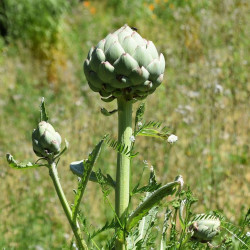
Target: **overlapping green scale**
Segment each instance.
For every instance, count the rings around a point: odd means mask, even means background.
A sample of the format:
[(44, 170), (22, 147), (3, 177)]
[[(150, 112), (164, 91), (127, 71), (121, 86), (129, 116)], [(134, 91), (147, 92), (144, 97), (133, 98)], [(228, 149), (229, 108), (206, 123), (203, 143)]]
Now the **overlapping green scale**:
[(84, 72), (90, 88), (95, 92), (99, 92), (102, 97), (117, 97), (123, 95), (128, 100), (140, 100), (147, 97), (149, 94), (153, 93), (163, 80), (163, 76), (165, 68), (165, 60), (163, 54), (159, 55), (155, 46), (152, 41), (148, 41), (144, 39), (135, 31), (125, 24), (123, 27), (108, 35), (98, 43), (96, 47), (92, 47), (89, 52), (87, 58), (84, 63)]

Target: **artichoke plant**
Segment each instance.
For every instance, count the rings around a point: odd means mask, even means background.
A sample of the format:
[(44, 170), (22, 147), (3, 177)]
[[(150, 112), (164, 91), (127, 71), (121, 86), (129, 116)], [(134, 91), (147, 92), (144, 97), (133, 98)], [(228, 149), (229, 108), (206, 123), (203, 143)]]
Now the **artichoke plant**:
[(124, 25), (123, 27), (108, 35), (98, 43), (96, 47), (92, 47), (89, 52), (87, 58), (84, 63), (84, 72), (90, 88), (95, 92), (99, 92), (102, 97), (110, 97), (110, 101), (120, 96), (124, 96), (126, 100), (140, 100), (146, 98), (149, 94), (153, 93), (163, 80), (163, 75), (165, 68), (165, 60), (163, 54), (159, 54), (153, 42), (142, 38), (137, 32), (131, 29), (128, 25)]
[(46, 157), (50, 154), (54, 154), (55, 155), (59, 153), (60, 149), (61, 141), (61, 137), (58, 132), (56, 132), (52, 125), (44, 121), (43, 121), (38, 124), (38, 128), (34, 130), (32, 134), (32, 140), (33, 150), (37, 156), (42, 157)]
[[(159, 54), (155, 46), (152, 41), (148, 41), (142, 38), (135, 30), (131, 29), (128, 25), (124, 25), (123, 27), (108, 35), (98, 43), (96, 47), (92, 47), (89, 52), (87, 58), (84, 62), (84, 72), (90, 88), (95, 92), (99, 92), (103, 101), (108, 102), (117, 99), (117, 110), (112, 111), (105, 115), (112, 115), (114, 111), (118, 111), (118, 144), (130, 151), (132, 146), (130, 138), (132, 138), (132, 105), (135, 101), (145, 99), (149, 94), (153, 93), (163, 80), (163, 76), (165, 68), (165, 60), (163, 54)], [(126, 212), (129, 204), (130, 176), (130, 157), (120, 152), (117, 156), (116, 183), (115, 188), (115, 210), (120, 222), (126, 226)], [(119, 230), (117, 232), (116, 249), (125, 249), (126, 235)]]
[(215, 217), (210, 217), (212, 218), (208, 218), (199, 220), (193, 222), (189, 228), (189, 230), (193, 233), (192, 238), (193, 238), (201, 242), (207, 242), (213, 239), (213, 237), (217, 235), (219, 233), (220, 227), (220, 221), (219, 219)]

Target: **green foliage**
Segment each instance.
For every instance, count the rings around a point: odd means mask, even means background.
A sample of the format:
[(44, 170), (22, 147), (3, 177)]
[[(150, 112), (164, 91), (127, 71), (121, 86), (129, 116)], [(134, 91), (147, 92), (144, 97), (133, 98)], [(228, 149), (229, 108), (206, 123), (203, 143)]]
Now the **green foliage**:
[(150, 171), (150, 175), (149, 182), (146, 186), (140, 187), (139, 188), (140, 182), (136, 184), (132, 191), (132, 192), (131, 196), (132, 195), (139, 193), (152, 192), (158, 189), (161, 185), (162, 184), (157, 183), (155, 176), (155, 171), (153, 169)]
[[(130, 16), (132, 23), (136, 23), (136, 20), (142, 18), (146, 18), (150, 17), (150, 10), (146, 9), (144, 3), (145, 5), (145, 1), (143, 0), (134, 1), (132, 0), (122, 1), (116, 0), (106, 1), (106, 5), (108, 8), (112, 8), (113, 11), (118, 15), (126, 16)], [(133, 9), (134, 11), (132, 12), (129, 10)]]
[(134, 227), (150, 210), (152, 208), (158, 204), (162, 199), (168, 195), (172, 195), (174, 194), (176, 190), (176, 186), (178, 186), (181, 184), (177, 181), (175, 181), (167, 184), (161, 187), (152, 193), (152, 194), (145, 198), (145, 199), (130, 215), (127, 223), (126, 228), (128, 231)]
[(6, 158), (8, 162), (10, 167), (17, 169), (21, 169), (34, 168), (42, 166), (45, 166), (42, 164), (35, 164), (30, 162), (26, 163), (21, 163), (15, 160), (13, 156), (12, 155), (8, 153), (7, 155), (6, 153)]
[(136, 112), (135, 123), (135, 131), (137, 127), (139, 122), (141, 122), (143, 120), (143, 116), (145, 111), (145, 103), (141, 103)]
[[(235, 240), (231, 240), (231, 245), (235, 244), (234, 243), (233, 241), (238, 241), (239, 245), (238, 244), (239, 249), (250, 249), (250, 237), (241, 229), (231, 223), (230, 223), (226, 221), (222, 221), (222, 226), (221, 224), (222, 229), (224, 229), (229, 236)], [(229, 240), (227, 243), (227, 246), (229, 246)]]
[(160, 126), (161, 128), (162, 123), (157, 121), (151, 121), (146, 123), (145, 123), (135, 132), (135, 136), (147, 136), (151, 137), (160, 138), (166, 140), (170, 134), (168, 128), (166, 127), (164, 127), (159, 130)]
[[(101, 182), (106, 185), (108, 185), (114, 188), (115, 188), (116, 183), (115, 182), (109, 174), (105, 175), (101, 172), (101, 170), (100, 168), (97, 172), (93, 171), (91, 172), (89, 177), (89, 181), (96, 182)], [(80, 177), (82, 177), (85, 171), (86, 171), (85, 168), (83, 160), (80, 164), (71, 164), (70, 167), (71, 171), (75, 174)]]
[(101, 113), (106, 116), (110, 116), (118, 111), (117, 110), (117, 109), (110, 111), (106, 110), (105, 108), (101, 108)]
[(117, 229), (115, 228), (119, 227), (119, 225), (115, 219), (114, 219), (110, 222), (106, 222), (106, 224), (102, 227), (99, 229), (95, 231), (91, 234), (90, 238), (93, 238), (99, 234), (107, 230), (113, 229)]
[(105, 143), (110, 147), (116, 151), (129, 157), (133, 157), (137, 155), (139, 153), (133, 154), (132, 154), (131, 150), (125, 145), (112, 138), (109, 135), (105, 137)]
[(49, 119), (47, 114), (45, 104), (44, 97), (42, 97), (40, 108), (40, 122), (43, 121), (48, 122), (48, 118)]
[(153, 208), (149, 210), (148, 214), (141, 219), (138, 225), (135, 229), (130, 231), (127, 237), (127, 248), (132, 250), (133, 249), (147, 249), (151, 246), (155, 244), (153, 244), (155, 237), (152, 232), (153, 229), (155, 225), (155, 221), (158, 219), (156, 217), (158, 213), (158, 207), (153, 207)]
[(74, 201), (74, 205), (72, 209), (72, 216), (73, 220), (76, 220), (78, 211), (80, 204), (82, 198), (87, 184), (93, 168), (96, 161), (98, 157), (101, 150), (101, 146), (102, 146), (104, 140), (102, 139), (95, 147), (91, 153), (89, 154), (88, 159), (84, 161), (84, 167), (85, 167), (81, 177), (81, 180), (79, 181), (77, 190)]
[(69, 7), (69, 2), (65, 0), (40, 0), (42, 1), (24, 0), (17, 1), (11, 0), (4, 0), (5, 6), (4, 14), (7, 18), (7, 23), (8, 34), (11, 41), (13, 39), (17, 41), (21, 40), (25, 45), (30, 46), (35, 49), (45, 52), (51, 47), (49, 46), (56, 44), (58, 40), (58, 34), (61, 27), (61, 22), (63, 15)]

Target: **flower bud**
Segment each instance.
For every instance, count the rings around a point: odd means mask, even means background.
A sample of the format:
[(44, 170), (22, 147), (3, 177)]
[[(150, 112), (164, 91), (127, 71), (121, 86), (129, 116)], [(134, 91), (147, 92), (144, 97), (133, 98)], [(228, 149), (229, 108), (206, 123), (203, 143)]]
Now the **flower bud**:
[(220, 227), (220, 220), (216, 217), (213, 216), (213, 217), (201, 219), (199, 221), (199, 219), (195, 221), (190, 225), (189, 229), (192, 233), (193, 232), (192, 238), (204, 243), (212, 240), (214, 236), (215, 236), (219, 233)]
[(60, 149), (61, 141), (61, 137), (58, 132), (56, 132), (52, 126), (48, 123), (44, 121), (43, 121), (38, 124), (38, 128), (34, 130), (32, 134), (32, 140), (33, 150), (37, 156), (41, 157), (45, 157), (52, 153), (57, 154), (59, 153)]

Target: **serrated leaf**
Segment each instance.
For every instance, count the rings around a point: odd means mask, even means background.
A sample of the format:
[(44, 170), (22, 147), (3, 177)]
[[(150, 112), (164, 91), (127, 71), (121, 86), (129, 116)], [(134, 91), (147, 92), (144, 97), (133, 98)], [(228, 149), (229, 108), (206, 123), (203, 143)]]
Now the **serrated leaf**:
[(151, 121), (147, 123), (145, 123), (135, 132), (135, 136), (145, 136), (159, 138), (164, 139), (164, 140), (168, 138), (169, 134), (170, 134), (166, 126), (160, 128), (162, 125), (162, 123), (158, 121)]
[(43, 96), (42, 98), (40, 108), (40, 121), (44, 121), (47, 122), (49, 118), (48, 117), (47, 112), (46, 114), (45, 100)]
[(78, 184), (77, 192), (75, 196), (74, 203), (74, 205), (72, 209), (72, 217), (74, 222), (76, 219), (79, 206), (84, 192), (91, 173), (92, 171), (92, 169), (98, 157), (101, 150), (101, 147), (103, 143), (104, 139), (102, 139), (95, 147), (91, 153), (89, 155), (88, 159), (84, 162), (85, 170), (84, 172), (83, 170), (83, 174), (79, 183)]
[(128, 146), (124, 145), (126, 144), (121, 143), (107, 135), (105, 139), (105, 143), (110, 147), (112, 148), (117, 152), (125, 155), (132, 158), (133, 157), (134, 157), (139, 153), (132, 154), (131, 150), (129, 150)]
[(156, 130), (152, 129), (144, 129), (142, 130), (138, 133), (136, 134), (139, 136), (143, 136), (152, 137), (159, 138), (165, 140), (168, 138), (168, 133), (162, 133)]
[(44, 166), (46, 165), (41, 164), (37, 164), (29, 162), (28, 163), (24, 163), (16, 161), (12, 155), (8, 153), (7, 155), (6, 153), (6, 158), (8, 162), (10, 167), (17, 169), (23, 169), (34, 168)]
[(152, 192), (158, 189), (158, 188), (162, 185), (157, 183), (155, 177), (155, 173), (154, 170), (150, 171), (150, 176), (149, 180), (148, 185), (144, 186), (140, 188), (139, 189), (139, 184), (135, 186), (135, 187), (132, 192), (132, 196), (133, 195), (137, 193)]
[(228, 222), (224, 221), (222, 221), (221, 224), (221, 228), (222, 228), (227, 231), (230, 235), (240, 242), (246, 249), (250, 249), (250, 237), (246, 235), (246, 233), (234, 225)]
[(98, 235), (99, 234), (105, 231), (110, 229), (114, 229), (118, 227), (116, 226), (120, 226), (119, 225), (114, 218), (111, 222), (106, 222), (106, 224), (101, 228), (93, 232), (90, 237), (91, 239)]
[(168, 195), (174, 194), (176, 190), (176, 186), (178, 186), (181, 184), (177, 181), (174, 181), (163, 186), (154, 192), (136, 208), (134, 212), (129, 216), (128, 221), (126, 227), (127, 231), (130, 231), (144, 216), (148, 213), (150, 209), (160, 202), (162, 199)]

